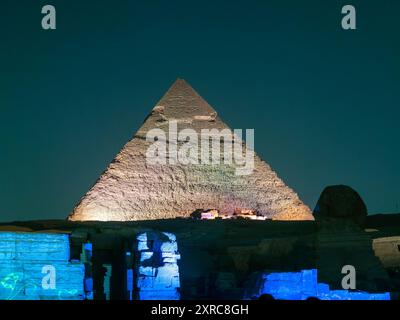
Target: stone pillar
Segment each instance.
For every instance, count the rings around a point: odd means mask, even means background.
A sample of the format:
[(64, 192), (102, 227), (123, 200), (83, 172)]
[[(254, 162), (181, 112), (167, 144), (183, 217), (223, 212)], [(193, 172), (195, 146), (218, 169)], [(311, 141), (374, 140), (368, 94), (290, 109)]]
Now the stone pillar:
[(136, 298), (139, 300), (179, 300), (180, 296), (179, 289), (180, 285), (179, 274), (179, 268), (177, 262), (180, 258), (175, 235), (164, 232), (160, 233), (156, 232), (145, 232), (137, 235), (137, 249), (135, 270), (136, 278), (135, 282), (136, 286)]

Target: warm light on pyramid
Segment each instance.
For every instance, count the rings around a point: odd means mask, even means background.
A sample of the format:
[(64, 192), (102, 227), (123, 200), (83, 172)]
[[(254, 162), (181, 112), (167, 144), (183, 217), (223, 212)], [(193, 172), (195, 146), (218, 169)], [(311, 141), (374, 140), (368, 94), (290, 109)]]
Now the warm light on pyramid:
[(163, 219), (179, 217), (188, 217), (196, 210), (214, 209), (223, 214), (232, 214), (238, 210), (249, 210), (270, 219), (281, 220), (313, 220), (309, 207), (303, 204), (295, 192), (289, 188), (265, 162), (254, 154), (254, 168), (249, 175), (237, 175), (238, 164), (227, 164), (223, 161), (219, 164), (179, 164), (149, 164), (146, 160), (146, 153), (152, 143), (145, 139), (149, 131), (154, 129), (168, 131), (171, 123), (176, 123), (179, 130), (189, 130), (196, 132), (203, 130), (231, 130), (217, 115), (216, 111), (203, 99), (184, 80), (178, 79), (158, 103), (131, 141), (126, 144), (97, 182), (81, 200), (69, 217), (70, 220), (79, 221), (89, 220), (112, 221), (122, 221)]

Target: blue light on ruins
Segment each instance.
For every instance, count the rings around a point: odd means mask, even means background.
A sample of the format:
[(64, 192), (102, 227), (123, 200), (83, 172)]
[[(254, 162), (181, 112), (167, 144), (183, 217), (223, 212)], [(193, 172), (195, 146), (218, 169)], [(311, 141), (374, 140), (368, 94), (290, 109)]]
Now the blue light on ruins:
[(179, 300), (180, 296), (179, 289), (180, 285), (179, 274), (179, 268), (177, 262), (180, 258), (178, 251), (178, 247), (175, 235), (166, 232), (160, 233), (150, 232), (142, 233), (137, 236), (137, 251), (139, 255), (139, 265), (137, 269), (136, 286), (138, 289), (138, 300)]
[(133, 293), (134, 289), (133, 284), (134, 279), (133, 274), (133, 259), (132, 254), (129, 250), (127, 253), (126, 251), (126, 259), (127, 267), (126, 276), (127, 286), (128, 300), (133, 300)]
[(84, 250), (90, 254), (90, 258), (92, 255), (93, 247), (92, 243), (88, 242), (83, 245)]
[[(93, 288), (92, 261), (93, 247), (91, 243), (85, 243), (82, 248), (80, 261), (70, 261), (70, 249), (69, 236), (65, 234), (10, 232), (0, 232), (0, 300), (72, 300), (93, 299)], [(126, 252), (126, 264), (127, 298), (143, 300), (180, 300), (180, 282), (178, 261), (180, 257), (176, 236), (170, 233), (162, 232), (145, 232), (137, 235), (136, 250)], [(328, 284), (318, 283), (318, 273), (316, 269), (310, 269), (297, 272), (281, 272), (259, 273), (243, 297), (247, 299), (254, 299), (266, 294), (276, 299), (287, 300), (305, 300), (312, 297), (322, 300), (390, 300), (390, 293), (370, 293), (361, 291), (331, 290)], [(111, 264), (102, 264), (105, 269), (104, 280), (104, 293), (106, 299), (110, 299), (110, 289), (112, 270)]]
[(359, 291), (337, 290), (330, 290), (329, 285), (317, 282), (317, 271), (315, 268), (310, 270), (303, 270), (299, 272), (289, 272), (261, 274), (257, 281), (256, 287), (258, 288), (258, 292), (246, 293), (245, 298), (249, 299), (253, 297), (258, 297), (264, 294), (270, 294), (274, 299), (287, 300), (305, 300), (312, 297), (322, 300), (390, 300), (390, 293), (371, 293)]
[(81, 263), (69, 262), (70, 257), (69, 236), (64, 234), (8, 232), (0, 232), (0, 299), (5, 300), (56, 300), (65, 299), (70, 300), (83, 299), (84, 295), (83, 287), (84, 271), (84, 267)]
[(84, 292), (85, 290), (85, 299), (89, 300), (93, 300), (94, 296), (93, 282), (92, 267), (93, 248), (93, 244), (89, 242), (83, 244), (82, 249), (82, 253), (80, 258), (85, 267)]

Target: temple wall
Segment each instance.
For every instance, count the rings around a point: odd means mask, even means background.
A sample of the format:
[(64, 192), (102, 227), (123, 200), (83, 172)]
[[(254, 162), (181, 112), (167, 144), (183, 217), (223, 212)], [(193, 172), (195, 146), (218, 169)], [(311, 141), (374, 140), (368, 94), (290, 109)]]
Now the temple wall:
[[(400, 286), (388, 274), (381, 262), (374, 254), (372, 238), (361, 229), (345, 229), (341, 224), (326, 229), (313, 222), (293, 222), (234, 220), (216, 220), (202, 221), (186, 219), (167, 220), (124, 223), (111, 223), (89, 222), (85, 223), (59, 222), (33, 222), (26, 225), (36, 232), (46, 229), (65, 230), (69, 235), (57, 235), (57, 241), (35, 233), (25, 233), (30, 237), (37, 237), (47, 245), (30, 246), (30, 250), (39, 249), (37, 257), (57, 264), (58, 268), (66, 266), (60, 273), (81, 280), (85, 279), (85, 285), (79, 284), (79, 293), (70, 298), (81, 298), (85, 295), (96, 300), (111, 299), (182, 299), (242, 299), (253, 275), (261, 272), (288, 273), (297, 273), (307, 270), (318, 270), (317, 283), (328, 286), (329, 292), (340, 290), (341, 268), (344, 264), (353, 264), (357, 271), (357, 289), (372, 293), (399, 292)], [(1, 263), (13, 264), (0, 268), (13, 273), (18, 267), (18, 263), (34, 265), (32, 260), (19, 262), (12, 258), (17, 256), (33, 258), (32, 252), (17, 251), (14, 240), (6, 242), (4, 237), (4, 242), (0, 241)], [(69, 277), (60, 278), (61, 286), (66, 286)], [(396, 260), (397, 252), (388, 251), (388, 256)], [(27, 269), (28, 277), (39, 269)], [(78, 284), (70, 280), (69, 284), (75, 289)], [(81, 260), (81, 263), (71, 263), (68, 259)], [(70, 256), (66, 255), (68, 238)]]
[(83, 284), (84, 274), (84, 266), (78, 262), (70, 262), (70, 248), (68, 235), (64, 234), (30, 233), (8, 232), (0, 232), (0, 299), (9, 300), (39, 300), (43, 299), (50, 300), (55, 299), (80, 300), (84, 298)]
[(322, 300), (391, 300), (390, 293), (386, 292), (382, 293), (371, 293), (360, 291), (338, 290), (332, 290), (328, 284), (318, 282), (318, 270), (312, 269), (310, 270), (303, 270), (299, 272), (278, 272), (260, 273), (256, 274), (251, 285), (245, 292), (245, 299), (259, 298), (263, 295), (270, 295), (272, 299), (295, 300), (306, 300), (312, 298)]
[(180, 284), (178, 260), (180, 259), (180, 255), (178, 251), (178, 246), (175, 235), (166, 232), (160, 233), (146, 232), (138, 235), (136, 252), (137, 256), (137, 263), (135, 267), (136, 275), (135, 286), (138, 300), (180, 300), (180, 291), (179, 293)]

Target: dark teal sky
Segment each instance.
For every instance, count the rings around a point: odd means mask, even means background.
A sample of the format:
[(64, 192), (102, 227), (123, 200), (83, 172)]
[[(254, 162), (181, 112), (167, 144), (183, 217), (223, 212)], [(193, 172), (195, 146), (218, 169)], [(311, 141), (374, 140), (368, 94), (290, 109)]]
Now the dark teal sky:
[[(399, 149), (400, 97), (400, 1), (273, 0), (197, 1), (154, 0), (132, 1), (65, 1), (2, 0), (0, 6), (0, 220), (15, 220), (64, 218), (95, 181), (120, 149), (131, 137), (154, 105), (177, 77), (186, 79), (219, 113), (232, 128), (254, 128), (257, 151), (300, 196), (312, 208), (325, 185), (347, 184), (359, 191), (371, 213), (400, 211), (400, 153)], [(57, 9), (57, 31), (41, 30), (41, 6), (52, 3)], [(357, 31), (341, 30), (341, 6), (352, 3), (357, 9)]]

